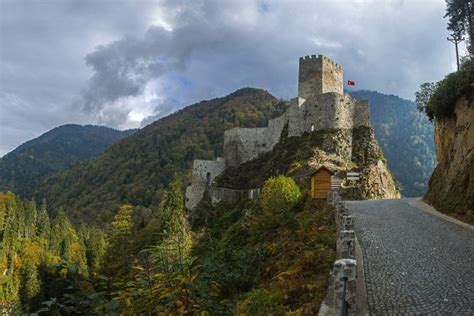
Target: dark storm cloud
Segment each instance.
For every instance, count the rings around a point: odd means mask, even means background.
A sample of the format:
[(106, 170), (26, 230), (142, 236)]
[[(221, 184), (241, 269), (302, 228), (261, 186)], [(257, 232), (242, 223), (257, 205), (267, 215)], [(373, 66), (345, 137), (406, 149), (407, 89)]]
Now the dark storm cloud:
[(444, 1), (261, 1), (257, 0), (225, 1), (174, 1), (87, 1), (35, 2), (1, 1), (1, 23), (0, 154), (24, 141), (59, 124), (68, 122), (99, 123), (119, 128), (138, 127), (189, 103), (226, 94), (243, 86), (253, 86), (267, 89), (278, 97), (290, 98), (296, 95), (297, 58), (309, 54), (326, 54), (344, 66), (346, 78), (356, 79), (357, 87), (392, 93), (411, 99), (420, 82), (437, 80), (452, 69), (452, 48), (445, 39)]

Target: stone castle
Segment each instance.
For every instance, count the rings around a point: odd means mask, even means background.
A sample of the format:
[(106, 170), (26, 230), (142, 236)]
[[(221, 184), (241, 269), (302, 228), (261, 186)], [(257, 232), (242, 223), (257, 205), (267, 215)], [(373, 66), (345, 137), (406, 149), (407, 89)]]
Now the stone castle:
[[(259, 128), (233, 128), (224, 132), (224, 155), (216, 160), (194, 160), (191, 185), (186, 188), (186, 208), (192, 210), (202, 198), (206, 190), (212, 188), (213, 180), (228, 167), (235, 167), (260, 155), (271, 150), (280, 140), (284, 127), (287, 126), (289, 137), (299, 137), (304, 133), (327, 129), (341, 129), (350, 130), (354, 128), (363, 126), (370, 127), (368, 101), (355, 99), (343, 91), (343, 70), (341, 66), (325, 56), (319, 55), (312, 55), (299, 58), (298, 96), (290, 101), (290, 106), (282, 116), (269, 120), (267, 127)], [(352, 153), (347, 153), (350, 160)]]

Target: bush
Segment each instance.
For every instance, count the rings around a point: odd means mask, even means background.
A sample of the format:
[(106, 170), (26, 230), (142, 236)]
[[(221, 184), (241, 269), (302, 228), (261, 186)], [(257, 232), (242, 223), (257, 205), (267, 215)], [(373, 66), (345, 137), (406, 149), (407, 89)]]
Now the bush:
[(282, 298), (280, 293), (271, 292), (267, 290), (263, 289), (255, 289), (250, 292), (245, 296), (245, 300), (241, 302), (237, 305), (236, 312), (237, 315), (257, 315), (255, 316), (264, 315), (276, 315), (283, 314), (285, 310), (282, 304)]
[(265, 183), (263, 187), (260, 200), (260, 204), (263, 212), (268, 218), (273, 218), (277, 220), (284, 220), (288, 214), (300, 197), (301, 193), (299, 188), (293, 179), (285, 176), (279, 176), (268, 179)]
[(424, 111), (430, 120), (451, 117), (454, 112), (455, 105), (458, 99), (464, 96), (472, 98), (474, 94), (474, 60), (469, 60), (464, 63), (459, 71), (449, 74), (442, 80), (437, 83), (425, 83), (420, 86), (420, 90), (416, 94), (416, 102), (420, 111)]

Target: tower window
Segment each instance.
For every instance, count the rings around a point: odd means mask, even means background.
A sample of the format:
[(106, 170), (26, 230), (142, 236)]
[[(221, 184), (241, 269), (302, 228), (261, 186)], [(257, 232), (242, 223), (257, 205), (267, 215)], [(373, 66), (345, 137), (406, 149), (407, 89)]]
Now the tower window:
[(314, 123), (312, 123), (311, 126), (311, 132), (313, 132), (315, 128), (314, 125)]

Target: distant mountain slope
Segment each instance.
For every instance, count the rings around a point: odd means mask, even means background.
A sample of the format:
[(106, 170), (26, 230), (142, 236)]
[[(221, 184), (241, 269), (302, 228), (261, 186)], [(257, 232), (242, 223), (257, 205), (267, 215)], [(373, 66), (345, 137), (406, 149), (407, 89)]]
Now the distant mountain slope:
[(168, 186), (174, 175), (183, 176), (188, 180), (193, 159), (212, 159), (222, 154), (224, 130), (237, 126), (248, 127), (264, 126), (268, 120), (281, 114), (287, 108), (288, 103), (275, 98), (266, 91), (258, 89), (244, 88), (224, 97), (197, 103), (159, 120), (142, 129), (133, 135), (112, 146), (102, 155), (83, 166), (78, 166), (49, 178), (39, 189), (36, 195), (38, 199), (45, 197), (52, 208), (63, 206), (68, 212), (73, 221), (95, 221), (108, 222), (120, 204), (125, 202), (146, 207), (155, 206), (159, 203), (161, 191)]
[(423, 114), (418, 111), (414, 102), (402, 99), (394, 95), (387, 95), (373, 91), (357, 91), (351, 93), (354, 97), (369, 100), (371, 120), (378, 141), (388, 162), (389, 167), (396, 180), (401, 186), (401, 191), (404, 196), (423, 196), (428, 187), (428, 181), (436, 163), (436, 158), (433, 134), (433, 125)]
[(0, 191), (11, 191), (24, 197), (30, 196), (35, 187), (47, 177), (54, 173), (70, 167), (76, 163), (88, 160), (99, 155), (112, 144), (124, 137), (131, 134), (136, 130), (120, 131), (108, 127), (100, 126), (67, 124), (53, 129), (36, 138), (26, 142), (4, 156), (0, 160)]
[[(277, 99), (264, 90), (245, 88), (237, 91), (225, 97), (204, 101), (187, 107), (151, 124), (109, 148), (105, 153), (84, 165), (79, 165), (51, 177), (39, 187), (35, 195), (37, 199), (46, 198), (52, 208), (65, 207), (74, 222), (87, 221), (108, 222), (121, 203), (130, 203), (138, 206), (153, 207), (157, 206), (163, 189), (167, 187), (174, 175), (183, 176), (185, 181), (190, 179), (190, 173), (193, 159), (212, 159), (222, 154), (223, 132), (227, 129), (237, 126), (246, 127), (266, 126), (268, 120), (281, 114), (288, 107), (288, 102)], [(369, 99), (371, 104), (371, 116), (376, 135), (395, 177), (404, 189), (404, 194), (410, 196), (423, 194), (435, 160), (432, 136), (432, 125), (424, 116), (418, 113), (413, 103), (396, 97), (368, 91), (353, 92), (354, 97)]]

